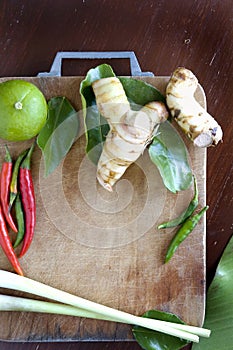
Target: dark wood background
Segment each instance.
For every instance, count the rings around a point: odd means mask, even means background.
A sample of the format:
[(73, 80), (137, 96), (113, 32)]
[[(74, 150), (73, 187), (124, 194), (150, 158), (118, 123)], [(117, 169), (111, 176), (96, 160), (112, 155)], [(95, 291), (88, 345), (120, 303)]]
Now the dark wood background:
[[(184, 66), (192, 70), (196, 74), (205, 90), (209, 112), (214, 115), (223, 128), (225, 141), (217, 147), (208, 149), (207, 180), (207, 202), (210, 207), (207, 213), (207, 287), (211, 281), (221, 254), (233, 231), (233, 203), (232, 148), (233, 130), (232, 115), (233, 67), (232, 63), (233, 41), (233, 27), (232, 23), (233, 13), (231, 0), (157, 0), (117, 0), (113, 1), (99, 0), (54, 0), (0, 0), (0, 76), (35, 76), (39, 72), (49, 70), (57, 51), (135, 51), (143, 71), (152, 71), (156, 75), (169, 75), (178, 66)], [(75, 349), (86, 350), (113, 349), (111, 350), (130, 349), (135, 350), (141, 348), (135, 343), (26, 343), (21, 344), (0, 342), (0, 350), (71, 350)], [(65, 60), (63, 66), (63, 75), (84, 75), (89, 68), (100, 62), (96, 61), (77, 61)], [(111, 64), (118, 75), (126, 75), (130, 74), (128, 61), (123, 60), (112, 60)]]

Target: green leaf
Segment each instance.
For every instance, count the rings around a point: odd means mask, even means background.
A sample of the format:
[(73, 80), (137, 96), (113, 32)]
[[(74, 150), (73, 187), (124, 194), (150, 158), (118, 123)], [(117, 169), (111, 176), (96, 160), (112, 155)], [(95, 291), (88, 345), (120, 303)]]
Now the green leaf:
[(207, 296), (206, 313), (204, 327), (211, 329), (211, 336), (208, 340), (204, 338), (200, 340), (200, 343), (193, 345), (192, 350), (212, 350), (216, 349), (227, 350), (232, 349), (233, 339), (233, 334), (232, 330), (233, 322), (233, 300), (232, 296), (233, 286), (233, 236), (224, 251), (221, 259), (218, 265), (215, 276), (208, 290)]
[(37, 138), (37, 143), (42, 151), (44, 159), (45, 169), (45, 177), (52, 173), (66, 155), (70, 149), (77, 135), (79, 127), (79, 122), (78, 118), (77, 113), (68, 100), (64, 97), (54, 97), (49, 100), (48, 105), (48, 117), (47, 121), (45, 125), (39, 134)]
[(153, 139), (152, 143), (149, 147), (149, 154), (152, 161), (157, 167), (160, 173), (163, 180), (164, 184), (171, 192), (175, 193), (178, 191), (188, 189), (192, 182), (192, 172), (188, 162), (187, 155), (187, 150), (185, 145), (182, 139), (176, 130), (169, 122), (164, 122), (166, 123), (160, 124), (157, 134)]
[(109, 126), (107, 122), (104, 117), (102, 117), (98, 111), (96, 104), (95, 97), (92, 87), (92, 83), (97, 80), (104, 78), (110, 77), (114, 77), (115, 75), (111, 67), (105, 63), (94, 68), (89, 70), (85, 78), (80, 85), (80, 91), (83, 111), (84, 117), (86, 137), (87, 142), (86, 147), (86, 151), (91, 161), (95, 164), (97, 164), (102, 151), (103, 145), (109, 130)]
[(131, 101), (135, 104), (139, 105), (140, 107), (152, 101), (161, 101), (165, 103), (165, 97), (153, 86), (141, 80), (133, 79), (135, 78), (120, 77), (119, 79), (121, 82), (124, 88), (126, 94), (129, 101)]
[[(146, 350), (177, 350), (182, 349), (185, 345), (189, 343), (188, 341), (180, 339), (176, 337), (151, 330), (146, 329), (138, 326), (133, 326), (133, 334), (136, 340), (141, 347)], [(150, 318), (177, 323), (184, 324), (180, 318), (173, 314), (165, 312), (154, 310), (149, 310), (142, 316), (145, 317)]]
[(86, 154), (87, 152), (89, 158), (93, 163), (97, 165), (100, 156), (102, 152), (104, 142), (109, 131), (109, 126), (106, 120), (99, 112), (96, 105), (92, 105), (92, 107), (88, 108), (85, 122), (86, 132), (87, 143), (86, 146)]

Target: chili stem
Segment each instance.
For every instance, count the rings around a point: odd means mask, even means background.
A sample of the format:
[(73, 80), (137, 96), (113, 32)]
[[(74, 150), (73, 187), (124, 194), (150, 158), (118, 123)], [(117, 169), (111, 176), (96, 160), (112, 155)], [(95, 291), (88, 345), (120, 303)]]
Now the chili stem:
[(194, 188), (194, 195), (191, 201), (188, 206), (184, 212), (182, 212), (180, 216), (170, 221), (166, 222), (163, 223), (158, 226), (158, 229), (163, 229), (168, 228), (175, 227), (183, 223), (187, 218), (191, 216), (198, 205), (198, 191), (197, 182), (195, 176), (193, 176)]
[(30, 148), (31, 149), (27, 150), (27, 154), (25, 158), (22, 163), (21, 162), (20, 168), (23, 168), (30, 169), (30, 166), (32, 154), (35, 146), (35, 141)]

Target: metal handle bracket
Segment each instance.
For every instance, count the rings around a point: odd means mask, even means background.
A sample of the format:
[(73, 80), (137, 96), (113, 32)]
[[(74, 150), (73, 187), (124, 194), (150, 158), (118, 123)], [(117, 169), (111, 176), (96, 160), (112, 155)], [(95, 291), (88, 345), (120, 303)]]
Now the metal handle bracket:
[(124, 51), (102, 52), (74, 52), (60, 51), (62, 52), (57, 52), (49, 72), (42, 72), (38, 73), (38, 77), (61, 77), (62, 59), (118, 59), (116, 58), (123, 59), (125, 58), (130, 60), (130, 67), (132, 76), (154, 76), (153, 72), (142, 72), (139, 63), (135, 54), (133, 51)]

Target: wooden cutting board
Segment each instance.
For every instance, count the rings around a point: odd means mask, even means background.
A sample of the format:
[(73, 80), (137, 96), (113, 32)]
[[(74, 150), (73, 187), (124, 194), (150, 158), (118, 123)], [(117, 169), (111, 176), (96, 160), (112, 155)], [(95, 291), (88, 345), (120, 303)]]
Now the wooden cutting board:
[[(149, 159), (146, 151), (135, 164), (130, 167), (115, 188), (114, 193), (108, 193), (97, 184), (95, 176), (95, 167), (85, 156), (85, 137), (82, 124), (78, 138), (62, 164), (49, 177), (44, 178), (42, 157), (38, 146), (33, 154), (32, 167), (37, 206), (37, 223), (33, 242), (29, 251), (20, 261), (26, 276), (77, 295), (121, 310), (139, 315), (150, 309), (154, 308), (175, 313), (188, 323), (201, 326), (204, 318), (205, 300), (205, 218), (200, 222), (196, 228), (179, 248), (174, 256), (168, 264), (163, 263), (166, 250), (175, 230), (158, 231), (156, 227), (161, 222), (175, 217), (187, 206), (192, 196), (192, 188), (177, 194), (172, 194), (166, 190), (156, 168)], [(0, 339), (15, 341), (132, 340), (131, 326), (103, 321), (98, 321), (64, 316), (15, 312), (0, 312)], [(66, 96), (77, 110), (81, 110), (79, 88), (82, 77), (37, 77), (35, 78), (22, 78), (35, 84), (42, 90), (47, 99), (56, 96)], [(191, 165), (198, 182), (200, 206), (205, 205), (206, 189), (206, 150), (196, 148), (182, 135), (189, 151)], [(14, 160), (32, 141), (15, 143), (7, 143)], [(163, 94), (168, 81), (167, 77), (141, 78), (157, 87)], [(11, 267), (3, 253), (0, 253), (0, 268), (11, 271)], [(196, 97), (205, 108), (205, 94), (199, 85)], [(0, 141), (0, 162), (4, 157), (4, 149), (5, 141)], [(24, 294), (1, 289), (2, 294), (24, 295)], [(0, 82), (13, 78), (1, 78)], [(82, 122), (82, 112), (78, 113)]]

